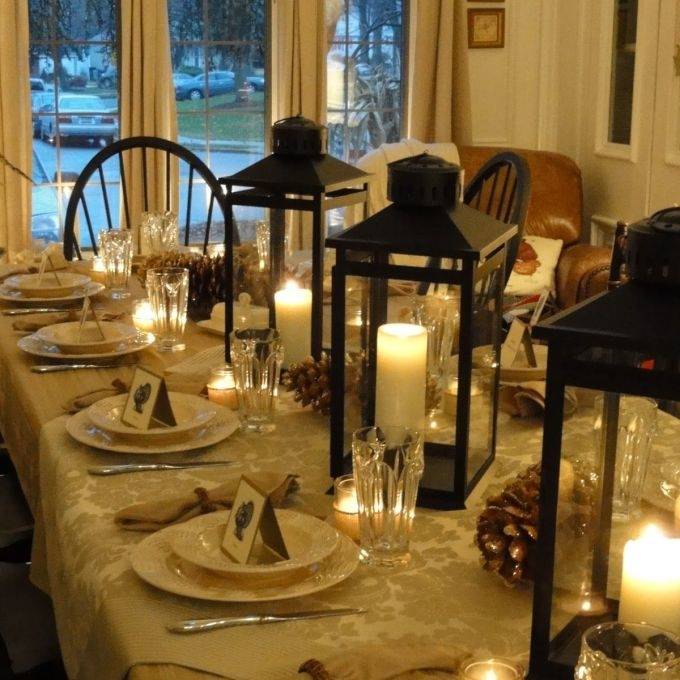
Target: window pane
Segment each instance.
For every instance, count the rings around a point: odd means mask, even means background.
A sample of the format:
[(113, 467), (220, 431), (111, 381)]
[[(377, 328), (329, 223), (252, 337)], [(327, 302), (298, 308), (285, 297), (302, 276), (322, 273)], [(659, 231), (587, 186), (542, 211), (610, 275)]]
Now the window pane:
[(263, 44), (265, 35), (265, 0), (208, 0), (208, 39), (214, 41), (228, 41), (249, 42), (257, 44)]
[(370, 150), (385, 142), (398, 141), (401, 135), (403, 51), (403, 5), (401, 0), (327, 0), (327, 15), (333, 29), (334, 38), (327, 57), (327, 117), (329, 132), (330, 152), (352, 163)]
[(623, 144), (630, 144), (636, 45), (637, 19), (638, 4), (637, 0), (617, 0), (615, 7), (612, 48), (612, 62), (608, 141)]
[[(203, 0), (168, 0), (168, 8), (171, 42), (184, 41), (203, 41), (204, 31)], [(178, 46), (173, 47), (173, 59), (174, 57), (174, 51)]]

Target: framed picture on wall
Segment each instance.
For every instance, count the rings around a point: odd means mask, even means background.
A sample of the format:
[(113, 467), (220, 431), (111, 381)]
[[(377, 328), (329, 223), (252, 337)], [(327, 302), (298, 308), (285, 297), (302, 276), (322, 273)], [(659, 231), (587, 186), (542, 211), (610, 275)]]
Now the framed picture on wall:
[(505, 8), (484, 8), (482, 9), (467, 9), (468, 27), (468, 48), (500, 48), (504, 47), (505, 15)]

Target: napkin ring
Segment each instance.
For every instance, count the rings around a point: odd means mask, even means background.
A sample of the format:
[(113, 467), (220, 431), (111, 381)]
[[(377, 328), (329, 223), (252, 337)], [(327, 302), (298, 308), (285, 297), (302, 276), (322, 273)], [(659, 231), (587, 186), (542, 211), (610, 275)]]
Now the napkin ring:
[(193, 490), (198, 497), (200, 513), (204, 514), (216, 511), (219, 506), (215, 503), (210, 500), (208, 492), (204, 487), (198, 487)]
[(300, 666), (297, 673), (306, 673), (310, 675), (313, 680), (332, 680), (331, 676), (326, 669), (323, 663), (315, 659), (309, 659)]

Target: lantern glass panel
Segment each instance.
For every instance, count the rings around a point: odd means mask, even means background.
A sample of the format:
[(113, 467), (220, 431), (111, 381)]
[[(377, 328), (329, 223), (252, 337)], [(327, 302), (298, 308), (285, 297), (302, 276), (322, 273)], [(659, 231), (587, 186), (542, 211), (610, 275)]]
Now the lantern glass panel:
[[(552, 599), (550, 611), (550, 662), (573, 667), (578, 658), (581, 636), (586, 629), (602, 621), (617, 620), (622, 583), (624, 547), (629, 540), (639, 538), (651, 523), (667, 535), (674, 534), (673, 501), (662, 493), (663, 451), (654, 448), (654, 437), (659, 427), (672, 425), (674, 416), (657, 408), (657, 402), (649, 398), (627, 393), (606, 392), (566, 386), (556, 524)], [(626, 353), (611, 354), (612, 360), (620, 361), (627, 357)], [(639, 611), (634, 621), (649, 620)], [(574, 412), (575, 396), (579, 407)]]

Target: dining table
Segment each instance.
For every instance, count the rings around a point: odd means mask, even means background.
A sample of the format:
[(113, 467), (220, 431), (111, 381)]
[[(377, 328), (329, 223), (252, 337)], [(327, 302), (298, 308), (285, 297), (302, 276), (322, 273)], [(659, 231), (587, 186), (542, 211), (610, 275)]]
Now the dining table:
[[(411, 541), (411, 560), (406, 567), (390, 569), (360, 565), (350, 577), (329, 589), (294, 599), (263, 603), (224, 603), (196, 600), (165, 592), (142, 581), (131, 568), (130, 555), (147, 533), (122, 529), (113, 519), (116, 512), (136, 502), (166, 498), (219, 484), (228, 476), (265, 470), (299, 475), (299, 489), (290, 506), (323, 517), (333, 517), (329, 460), (328, 417), (299, 405), (288, 392), (280, 392), (274, 432), (261, 434), (239, 431), (220, 443), (197, 452), (134, 456), (97, 450), (73, 440), (66, 430), (65, 405), (86, 391), (109, 388), (115, 378), (130, 382), (135, 365), (36, 374), (30, 366), (46, 361), (27, 355), (16, 346), (22, 334), (12, 328), (15, 317), (1, 315), (0, 320), (0, 429), (35, 520), (31, 580), (52, 598), (64, 665), (69, 677), (90, 680), (195, 680), (216, 677), (238, 680), (281, 680), (298, 677), (298, 667), (309, 659), (356, 653), (372, 644), (403, 646), (451, 645), (477, 655), (509, 658), (527, 664), (531, 625), (532, 586), (507, 587), (498, 576), (483, 569), (474, 539), (477, 518), (486, 498), (541, 457), (542, 418), (515, 418), (499, 413), (496, 458), (461, 511), (417, 510)], [(269, 612), (287, 612), (327, 607), (363, 607), (364, 615), (241, 627), (189, 635), (168, 632), (165, 626), (183, 619)], [(185, 334), (186, 350), (162, 353), (151, 347), (134, 356), (134, 362), (163, 372), (225, 341), (189, 320)], [(190, 461), (233, 460), (230, 466), (147, 472), (101, 477), (87, 473), (92, 465), (145, 461)], [(581, 452), (592, 436), (592, 409), (584, 406), (565, 422), (564, 446)], [(672, 456), (680, 429), (675, 418), (662, 413), (653, 453), (653, 466)], [(146, 293), (133, 278), (130, 299), (113, 301), (104, 294), (94, 301), (99, 308), (129, 314), (132, 302)]]

